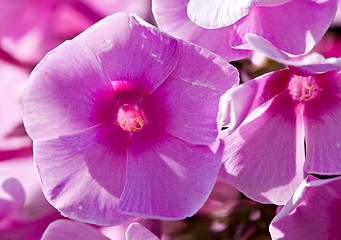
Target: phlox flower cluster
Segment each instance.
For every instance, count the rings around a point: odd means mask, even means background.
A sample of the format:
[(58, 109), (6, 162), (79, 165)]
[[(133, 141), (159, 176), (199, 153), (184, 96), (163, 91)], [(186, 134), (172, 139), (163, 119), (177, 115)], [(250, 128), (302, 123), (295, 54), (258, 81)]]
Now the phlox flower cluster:
[(194, 239), (338, 239), (340, 235), (337, 222), (341, 193), (341, 36), (338, 30), (340, 15), (336, 8), (341, 2), (336, 0), (114, 0), (97, 1), (79, 0), (26, 0), (0, 1), (0, 130), (0, 240), (50, 240), (125, 239), (129, 240)]

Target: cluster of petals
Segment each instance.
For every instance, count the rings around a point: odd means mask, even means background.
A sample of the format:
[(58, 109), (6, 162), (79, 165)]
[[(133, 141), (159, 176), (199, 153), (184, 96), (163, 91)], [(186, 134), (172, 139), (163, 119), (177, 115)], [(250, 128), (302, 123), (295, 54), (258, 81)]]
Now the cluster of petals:
[(224, 165), (221, 171), (222, 178), (236, 187), (250, 198), (263, 203), (285, 204), (304, 178), (306, 173), (313, 173), (325, 175), (341, 174), (341, 166), (340, 162), (341, 150), (340, 122), (341, 116), (341, 82), (340, 59), (325, 59), (316, 54), (308, 56), (299, 62), (291, 58), (264, 39), (254, 35), (248, 35), (247, 39), (253, 47), (279, 62), (288, 65), (289, 69), (285, 69), (269, 73), (252, 80), (233, 89), (226, 95), (223, 101), (226, 111), (231, 111), (231, 114), (221, 114), (227, 117), (224, 123), (228, 124), (229, 129), (222, 131), (221, 136), (226, 144), (224, 152)]
[(187, 42), (173, 38), (135, 16), (122, 13), (112, 15), (95, 24), (75, 38), (64, 43), (47, 55), (31, 74), (23, 100), (24, 122), (27, 132), (34, 141), (34, 158), (40, 177), (44, 193), (49, 202), (64, 215), (73, 219), (103, 225), (113, 225), (128, 221), (135, 216), (166, 219), (181, 219), (194, 214), (204, 203), (212, 189), (219, 171), (223, 150), (222, 141), (216, 141), (221, 125), (218, 121), (219, 101), (221, 96), (239, 81), (238, 71), (222, 58), (202, 48)]
[(328, 0), (324, 1), (308, 0), (232, 0), (228, 1), (224, 0), (176, 0), (172, 1), (162, 0), (153, 0), (153, 11), (157, 21), (161, 29), (173, 35), (187, 40), (202, 46), (222, 56), (230, 61), (237, 60), (244, 58), (250, 55), (250, 47), (245, 37), (247, 33), (253, 33), (266, 39), (279, 48), (288, 53), (295, 55), (309, 52), (313, 47), (322, 37), (330, 25), (335, 15), (337, 7), (337, 0)]
[(270, 228), (270, 233), (273, 240), (282, 239), (282, 240), (301, 239), (339, 239), (340, 233), (339, 217), (341, 200), (341, 178), (339, 177), (322, 180), (316, 178), (312, 176), (308, 176), (302, 183), (289, 201), (278, 213), (271, 223)]

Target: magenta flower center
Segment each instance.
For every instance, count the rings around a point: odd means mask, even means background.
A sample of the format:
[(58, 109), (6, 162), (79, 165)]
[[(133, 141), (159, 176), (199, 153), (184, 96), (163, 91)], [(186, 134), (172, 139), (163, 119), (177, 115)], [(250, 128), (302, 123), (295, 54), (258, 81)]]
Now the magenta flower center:
[(312, 77), (298, 76), (295, 75), (292, 79), (289, 84), (289, 90), (293, 98), (296, 99), (303, 101), (307, 100), (315, 96), (317, 91), (317, 86), (314, 79)]
[(145, 120), (144, 114), (141, 108), (136, 105), (130, 104), (125, 104), (118, 110), (117, 120), (122, 129), (129, 132), (134, 132), (139, 130), (144, 126)]

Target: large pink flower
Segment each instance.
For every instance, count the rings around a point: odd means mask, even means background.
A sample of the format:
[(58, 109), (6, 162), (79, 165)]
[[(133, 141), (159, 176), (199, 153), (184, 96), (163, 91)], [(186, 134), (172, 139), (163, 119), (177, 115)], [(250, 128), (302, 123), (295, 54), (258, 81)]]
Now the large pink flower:
[(341, 212), (340, 206), (341, 204), (341, 178), (339, 177), (331, 179), (321, 180), (311, 176), (304, 180), (288, 203), (284, 206), (271, 223), (270, 228), (271, 237), (275, 240), (280, 239), (284, 240), (299, 239), (339, 239), (341, 234), (339, 217)]
[[(341, 122), (341, 72), (334, 69), (340, 69), (339, 60), (318, 63), (313, 61), (305, 64), (287, 58), (279, 51), (272, 51), (272, 57), (281, 62), (290, 63), (290, 68), (266, 74), (233, 89), (225, 98), (225, 103), (231, 110), (230, 121), (225, 119), (231, 129), (222, 132), (222, 137), (226, 144), (224, 156), (224, 166), (220, 175), (228, 182), (234, 185), (241, 191), (254, 200), (265, 203), (285, 204), (307, 173), (313, 173), (331, 175), (341, 173)], [(271, 47), (267, 44), (262, 47)], [(253, 41), (254, 47), (257, 41)], [(265, 48), (265, 51), (273, 48)], [(306, 155), (305, 150), (304, 142), (306, 146)], [(312, 60), (316, 60), (313, 56)]]
[(277, 47), (291, 54), (299, 54), (306, 53), (311, 50), (316, 43), (320, 40), (330, 25), (334, 17), (337, 7), (337, 0), (318, 1), (314, 0), (221, 0), (175, 0), (171, 1), (165, 0), (153, 0), (153, 9), (156, 19), (162, 30), (205, 47), (229, 60), (237, 60), (248, 56), (250, 52), (244, 49), (251, 49), (244, 36), (248, 33), (253, 33), (263, 37), (271, 42)]
[(197, 46), (171, 37), (133, 16), (125, 14), (116, 14), (108, 17), (94, 25), (74, 39), (63, 44), (47, 55), (31, 74), (24, 98), (24, 121), (26, 129), (34, 141), (35, 160), (45, 195), (50, 202), (66, 216), (79, 220), (104, 225), (117, 224), (131, 219), (132, 215), (166, 219), (180, 219), (194, 214), (204, 203), (213, 187), (221, 164), (222, 146), (219, 142), (212, 147), (207, 146), (216, 141), (220, 125), (217, 121), (219, 99), (227, 90), (238, 82), (238, 72), (223, 59)]

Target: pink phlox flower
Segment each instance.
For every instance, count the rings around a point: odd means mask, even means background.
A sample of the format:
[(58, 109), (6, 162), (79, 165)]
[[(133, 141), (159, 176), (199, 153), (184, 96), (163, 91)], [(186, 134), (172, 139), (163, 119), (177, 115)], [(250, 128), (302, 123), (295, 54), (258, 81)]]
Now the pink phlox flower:
[(218, 120), (219, 100), (222, 95), (239, 81), (237, 70), (222, 58), (202, 48), (184, 41), (176, 39), (162, 32), (136, 17), (122, 13), (110, 16), (91, 27), (74, 39), (64, 43), (48, 54), (32, 73), (23, 99), (24, 123), (27, 131), (34, 141), (35, 162), (41, 179), (43, 190), (48, 201), (66, 216), (77, 220), (104, 225), (113, 225), (128, 221), (135, 216), (165, 219), (181, 219), (192, 215), (202, 206), (212, 190), (220, 167), (223, 147), (217, 139), (221, 124)]
[[(319, 55), (311, 55), (299, 62), (289, 57), (268, 42), (256, 36), (249, 36), (248, 40), (257, 50), (262, 49), (267, 56), (278, 61), (289, 65), (289, 69), (285, 69), (266, 74), (230, 90), (222, 99), (221, 106), (227, 110), (220, 115), (228, 128), (220, 134), (225, 143), (224, 166), (221, 170), (221, 177), (252, 199), (264, 203), (285, 204), (307, 173), (332, 175), (341, 173), (341, 121), (341, 82), (340, 59), (325, 59)], [(321, 62), (316, 60), (321, 58)]]
[(228, 1), (222, 0), (217, 1), (193, 0), (176, 0), (172, 1), (162, 0), (153, 0), (152, 4), (155, 17), (161, 29), (173, 35), (195, 43), (204, 47), (220, 55), (230, 61), (236, 60), (250, 56), (250, 47), (245, 37), (247, 33), (253, 33), (266, 39), (279, 48), (288, 53), (296, 55), (309, 52), (320, 39), (321, 39), (333, 20), (337, 7), (337, 0), (318, 1), (312, 0), (279, 0), (275, 1), (235, 0)]
[(297, 189), (289, 201), (281, 210), (272, 221), (270, 227), (270, 232), (272, 239), (276, 240), (279, 239), (285, 240), (298, 239), (339, 239), (341, 232), (340, 233), (339, 219), (341, 199), (341, 178), (339, 177), (322, 180), (316, 178), (312, 176), (308, 176)]

